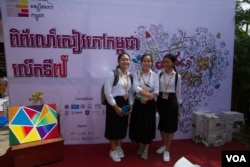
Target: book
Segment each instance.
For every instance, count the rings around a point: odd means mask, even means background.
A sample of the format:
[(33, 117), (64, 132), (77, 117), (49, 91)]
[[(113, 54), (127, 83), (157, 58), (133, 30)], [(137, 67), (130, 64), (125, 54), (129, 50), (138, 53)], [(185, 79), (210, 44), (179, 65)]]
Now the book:
[(123, 108), (121, 109), (123, 113), (127, 113), (130, 109), (130, 105), (126, 105), (121, 107)]
[[(154, 92), (154, 89), (150, 86), (148, 84), (144, 84), (146, 85), (142, 86), (142, 89), (147, 92), (151, 93)], [(139, 93), (137, 93), (135, 97), (136, 99), (140, 100), (144, 98), (148, 98), (147, 97)]]

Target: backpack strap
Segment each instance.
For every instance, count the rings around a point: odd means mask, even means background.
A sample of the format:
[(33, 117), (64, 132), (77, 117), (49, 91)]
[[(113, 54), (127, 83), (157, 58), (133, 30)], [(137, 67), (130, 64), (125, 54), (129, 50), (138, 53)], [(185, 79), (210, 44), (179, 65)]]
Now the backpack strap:
[(111, 71), (115, 72), (114, 73), (114, 79), (113, 86), (114, 86), (118, 83), (119, 79), (119, 74), (117, 69)]
[(160, 79), (163, 73), (163, 71), (161, 71), (159, 75), (159, 79)]
[[(113, 86), (117, 85), (117, 84), (119, 80), (119, 73), (117, 69), (111, 71), (115, 72), (114, 73), (114, 79)], [(133, 76), (131, 72), (129, 75), (131, 82), (132, 85), (133, 83)]]
[(133, 76), (130, 72), (129, 76), (131, 81), (131, 84), (133, 84)]
[(178, 73), (176, 71), (175, 80), (175, 90), (176, 90), (178, 78)]

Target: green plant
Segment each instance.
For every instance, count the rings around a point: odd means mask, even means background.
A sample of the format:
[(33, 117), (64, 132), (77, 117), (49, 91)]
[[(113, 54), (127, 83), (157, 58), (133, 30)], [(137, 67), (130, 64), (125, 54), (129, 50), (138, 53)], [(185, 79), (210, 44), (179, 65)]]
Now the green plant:
[[(235, 40), (234, 55), (233, 76), (232, 97), (231, 109), (237, 111), (245, 113), (245, 112), (249, 112), (250, 100), (250, 46), (250, 37), (248, 33), (248, 26), (250, 23), (250, 10), (243, 10), (241, 6), (239, 5), (241, 1), (237, 1), (235, 21)], [(245, 27), (247, 28), (242, 28)]]

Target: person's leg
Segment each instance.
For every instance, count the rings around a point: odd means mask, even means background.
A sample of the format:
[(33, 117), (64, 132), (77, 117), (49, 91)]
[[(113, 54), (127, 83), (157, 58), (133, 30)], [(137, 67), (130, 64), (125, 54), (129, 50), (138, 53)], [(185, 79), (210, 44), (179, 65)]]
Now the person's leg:
[(139, 147), (137, 151), (137, 154), (141, 155), (143, 153), (145, 146), (144, 144), (140, 143), (139, 142)]
[(161, 139), (162, 137), (163, 146), (165, 146), (167, 141), (167, 133), (163, 132), (161, 132)]
[(115, 150), (117, 145), (116, 144), (116, 140), (109, 140), (110, 146), (112, 151), (114, 151)]
[(144, 147), (144, 151), (148, 151), (150, 144), (145, 144)]
[(168, 151), (170, 151), (170, 147), (172, 143), (173, 139), (173, 133), (167, 133), (166, 136), (165, 144), (166, 148), (166, 151), (170, 152)]
[(116, 145), (117, 141), (115, 140), (109, 140), (110, 145), (111, 149), (109, 155), (113, 161), (118, 162), (122, 161), (121, 160), (119, 155), (118, 154), (117, 149), (116, 151), (117, 143)]
[(145, 144), (144, 147), (144, 149), (141, 155), (141, 158), (146, 160), (147, 158), (148, 160), (148, 152), (150, 144)]
[(122, 139), (117, 139), (116, 142), (116, 150), (120, 158), (123, 158), (125, 156), (124, 153), (124, 152), (121, 145), (122, 145)]
[(120, 146), (121, 148), (122, 140), (123, 139), (117, 139), (116, 141), (115, 139), (116, 146)]
[(166, 143), (167, 133), (166, 133), (162, 131), (159, 133), (161, 134), (162, 142), (163, 143), (161, 147), (159, 147), (156, 151), (156, 153), (160, 154), (164, 153), (164, 152), (166, 148)]
[(165, 145), (166, 149), (163, 154), (163, 161), (166, 162), (170, 161), (170, 152), (169, 154), (170, 150), (170, 147), (172, 143), (173, 139), (173, 133), (167, 133), (166, 136), (166, 141)]

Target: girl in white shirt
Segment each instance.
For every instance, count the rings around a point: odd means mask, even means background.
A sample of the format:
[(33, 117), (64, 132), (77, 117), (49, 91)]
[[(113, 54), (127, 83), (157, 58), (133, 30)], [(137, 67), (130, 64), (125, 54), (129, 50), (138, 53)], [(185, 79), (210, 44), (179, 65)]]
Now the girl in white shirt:
[[(163, 61), (164, 70), (160, 73), (160, 91), (159, 95), (157, 99), (157, 109), (160, 117), (159, 122), (158, 128), (160, 131), (162, 139), (163, 145), (156, 152), (159, 154), (163, 153), (163, 161), (166, 162), (170, 161), (170, 148), (173, 138), (173, 134), (177, 131), (178, 127), (178, 117), (180, 114), (181, 105), (182, 101), (181, 96), (181, 78), (180, 74), (178, 74), (175, 68), (175, 64), (176, 58), (173, 54), (168, 54), (164, 56)], [(177, 73), (177, 77), (176, 76)], [(176, 81), (177, 78), (177, 82)]]
[[(111, 149), (109, 155), (113, 161), (118, 162), (124, 157), (124, 153), (122, 147), (121, 148), (122, 141), (126, 136), (128, 124), (128, 116), (132, 110), (133, 99), (132, 82), (128, 71), (130, 64), (130, 57), (127, 53), (123, 53), (118, 56), (118, 62), (117, 71), (119, 75), (119, 79), (117, 84), (113, 87), (114, 77), (114, 72), (112, 71), (109, 73), (105, 81), (104, 88), (104, 93), (106, 97), (108, 103), (106, 106), (106, 114), (105, 133), (104, 135), (109, 141)], [(130, 105), (129, 109), (125, 114), (122, 110), (122, 107)]]
[(133, 76), (134, 80), (133, 89), (136, 93), (134, 102), (133, 109), (130, 119), (129, 130), (129, 136), (131, 140), (136, 142), (139, 144), (139, 148), (137, 152), (143, 160), (148, 158), (148, 150), (150, 145), (152, 141), (155, 137), (155, 130), (156, 120), (155, 116), (156, 112), (156, 98), (159, 93), (159, 79), (158, 75), (151, 70), (153, 62), (152, 54), (147, 53), (141, 56), (141, 70), (136, 72)]

